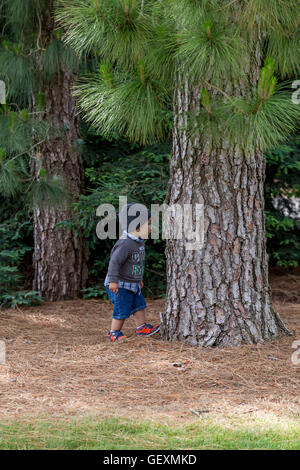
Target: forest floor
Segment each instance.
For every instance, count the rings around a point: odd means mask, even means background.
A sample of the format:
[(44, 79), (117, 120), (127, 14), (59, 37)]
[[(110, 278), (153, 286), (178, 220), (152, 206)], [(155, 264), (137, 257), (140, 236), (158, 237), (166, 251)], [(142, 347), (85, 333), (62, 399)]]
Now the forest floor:
[[(293, 279), (272, 279), (274, 298), (274, 305), (283, 320), (294, 335), (264, 344), (246, 345), (240, 348), (208, 349), (199, 349), (182, 344), (161, 341), (159, 334), (149, 338), (136, 338), (133, 319), (128, 321), (123, 330), (129, 340), (121, 344), (109, 344), (106, 334), (111, 318), (111, 306), (108, 300), (81, 300), (47, 303), (34, 307), (0, 311), (0, 339), (5, 341), (7, 364), (0, 366), (0, 420), (40, 416), (49, 417), (123, 417), (153, 419), (160, 423), (170, 420), (185, 424), (194, 418), (209, 416), (220, 422), (230, 416), (284, 419), (299, 422), (300, 414), (300, 366), (292, 363), (293, 342), (300, 339), (300, 302), (290, 302), (290, 296), (296, 300), (300, 282), (298, 277)], [(163, 310), (164, 301), (160, 299), (148, 299), (148, 322), (159, 322), (159, 312)], [(285, 284), (289, 287), (284, 296)]]

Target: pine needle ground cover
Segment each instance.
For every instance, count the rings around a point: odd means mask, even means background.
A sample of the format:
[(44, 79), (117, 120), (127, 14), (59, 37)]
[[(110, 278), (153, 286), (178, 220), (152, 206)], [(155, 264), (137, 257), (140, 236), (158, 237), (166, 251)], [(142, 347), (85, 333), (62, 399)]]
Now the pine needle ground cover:
[[(300, 338), (300, 302), (275, 301), (275, 307), (295, 335), (262, 345), (246, 345), (240, 348), (198, 349), (178, 343), (162, 342), (159, 336), (143, 339), (134, 337), (134, 324), (129, 321), (124, 329), (129, 342), (118, 345), (108, 343), (105, 336), (111, 317), (111, 307), (108, 301), (91, 299), (50, 303), (34, 306), (0, 311), (0, 331), (7, 348), (7, 365), (0, 366), (0, 448), (121, 449), (254, 448), (300, 448), (300, 410), (299, 401), (300, 365), (292, 364), (292, 342)], [(148, 319), (154, 322), (159, 320), (159, 312), (163, 310), (163, 299), (148, 299)], [(274, 288), (287, 280), (273, 279)], [(290, 289), (295, 282), (296, 278), (289, 280)]]

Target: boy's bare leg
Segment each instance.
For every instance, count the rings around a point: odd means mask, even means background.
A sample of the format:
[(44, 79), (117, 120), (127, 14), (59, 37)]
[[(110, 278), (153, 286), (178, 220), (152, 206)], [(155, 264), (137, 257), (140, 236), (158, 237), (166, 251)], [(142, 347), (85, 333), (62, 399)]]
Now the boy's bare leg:
[(113, 317), (111, 325), (111, 330), (113, 330), (117, 331), (121, 330), (125, 320), (115, 319)]
[(146, 322), (146, 315), (145, 308), (134, 313), (133, 316), (136, 323), (137, 328), (138, 327)]

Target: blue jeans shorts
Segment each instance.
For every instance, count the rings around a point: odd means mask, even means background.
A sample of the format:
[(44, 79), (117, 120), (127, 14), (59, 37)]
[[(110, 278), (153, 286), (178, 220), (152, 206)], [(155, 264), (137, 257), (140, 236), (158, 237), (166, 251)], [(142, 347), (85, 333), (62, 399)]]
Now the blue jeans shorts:
[(106, 289), (110, 299), (113, 304), (113, 319), (126, 319), (130, 317), (135, 312), (146, 308), (146, 302), (144, 297), (142, 293), (137, 294), (127, 289), (119, 287), (117, 294), (112, 291), (106, 285)]

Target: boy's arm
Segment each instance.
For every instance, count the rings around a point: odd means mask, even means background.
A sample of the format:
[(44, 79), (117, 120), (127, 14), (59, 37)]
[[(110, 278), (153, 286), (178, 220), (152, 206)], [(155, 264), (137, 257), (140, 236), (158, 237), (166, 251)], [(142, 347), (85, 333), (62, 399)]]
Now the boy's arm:
[(123, 245), (119, 245), (112, 253), (110, 259), (108, 269), (108, 276), (109, 282), (118, 283), (119, 279), (119, 269), (122, 264), (127, 260), (128, 256), (128, 251), (127, 247)]

